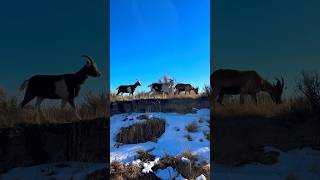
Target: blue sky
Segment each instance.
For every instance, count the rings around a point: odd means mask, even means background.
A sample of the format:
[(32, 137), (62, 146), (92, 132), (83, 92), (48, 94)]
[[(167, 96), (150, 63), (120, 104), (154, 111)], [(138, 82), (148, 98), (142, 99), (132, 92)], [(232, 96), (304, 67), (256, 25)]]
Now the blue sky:
[(80, 0), (76, 1), (52, 0), (45, 1), (41, 0), (33, 0), (29, 1), (5, 1), (1, 2), (0, 11), (0, 20), (1, 24), (0, 33), (0, 87), (4, 88), (9, 94), (22, 96), (22, 93), (18, 91), (20, 84), (26, 79), (35, 74), (57, 74), (72, 73), (77, 71), (86, 63), (80, 55), (87, 54), (93, 57), (98, 65), (103, 74), (102, 78), (98, 79), (89, 78), (80, 93), (83, 94), (88, 90), (96, 92), (106, 89), (108, 74), (104, 73), (107, 71), (107, 39), (108, 35), (107, 28), (107, 15), (106, 8), (107, 1), (95, 0)]
[(110, 0), (110, 9), (111, 13), (110, 18), (110, 80), (111, 90), (114, 91), (120, 84), (133, 84), (138, 78), (142, 84), (137, 91), (148, 90), (147, 86), (152, 83), (162, 78), (165, 74), (171, 77), (175, 77), (177, 82), (188, 83), (201, 87), (205, 84), (209, 84), (210, 66), (210, 0), (204, 0), (199, 1), (191, 0), (132, 0), (128, 1), (124, 0)]
[(288, 87), (287, 92), (293, 92), (296, 80), (299, 76), (302, 69), (311, 71), (315, 70), (320, 71), (320, 22), (319, 24), (320, 14), (319, 9), (320, 5), (320, 1), (312, 0), (307, 1), (293, 0), (288, 1), (268, 0), (240, 0), (219, 0), (213, 2), (213, 16), (212, 20), (213, 26), (212, 32), (213, 42), (212, 46), (213, 50), (214, 66), (220, 68), (249, 69), (254, 69), (267, 79), (272, 80), (276, 77), (284, 76)]

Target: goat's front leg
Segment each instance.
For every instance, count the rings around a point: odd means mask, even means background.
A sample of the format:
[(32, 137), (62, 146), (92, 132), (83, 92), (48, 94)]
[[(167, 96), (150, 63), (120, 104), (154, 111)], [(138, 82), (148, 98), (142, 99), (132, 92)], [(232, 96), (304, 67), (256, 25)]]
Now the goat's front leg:
[(36, 106), (38, 113), (42, 112), (41, 111), (41, 107), (40, 106), (44, 98), (38, 96), (36, 100), (35, 106)]
[(81, 119), (81, 117), (79, 115), (74, 102), (74, 101), (73, 97), (72, 99), (69, 99), (68, 101), (70, 105), (73, 109), (76, 116), (80, 121)]
[(240, 93), (240, 105), (243, 105), (244, 103), (244, 94)]
[(60, 109), (63, 110), (67, 102), (67, 100), (66, 99), (62, 99), (61, 102)]

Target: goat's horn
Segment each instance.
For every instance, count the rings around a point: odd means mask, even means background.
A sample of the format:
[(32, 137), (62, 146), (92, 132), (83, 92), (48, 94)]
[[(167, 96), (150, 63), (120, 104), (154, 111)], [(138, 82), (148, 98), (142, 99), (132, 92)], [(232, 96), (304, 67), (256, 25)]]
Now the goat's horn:
[(91, 62), (89, 63), (93, 63), (94, 62), (92, 58), (86, 55), (82, 55), (82, 57), (86, 58)]

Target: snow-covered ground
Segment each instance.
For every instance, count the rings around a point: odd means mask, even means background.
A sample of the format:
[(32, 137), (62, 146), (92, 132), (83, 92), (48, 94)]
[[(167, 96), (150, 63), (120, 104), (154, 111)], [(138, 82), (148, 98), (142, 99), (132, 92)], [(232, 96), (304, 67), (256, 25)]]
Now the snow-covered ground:
[(68, 180), (72, 179), (77, 180), (85, 180), (87, 176), (97, 170), (105, 168), (107, 164), (105, 163), (92, 163), (72, 162), (67, 162), (62, 164), (58, 163), (46, 164), (28, 167), (23, 167), (15, 168), (4, 174), (0, 175), (0, 179), (7, 180), (47, 180), (51, 179), (62, 180)]
[[(208, 131), (210, 130), (208, 122), (210, 118), (210, 113), (209, 109), (201, 109), (194, 113), (187, 114), (167, 113), (156, 112), (152, 113), (146, 113), (151, 116), (164, 119), (166, 122), (166, 129), (164, 134), (160, 137), (156, 143), (151, 141), (144, 143), (135, 144), (123, 145), (118, 148), (114, 146), (118, 142), (115, 142), (115, 136), (118, 132), (121, 127), (126, 127), (135, 123), (142, 122), (136, 118), (145, 113), (119, 114), (115, 115), (110, 118), (110, 160), (113, 161), (115, 160), (123, 162), (132, 162), (137, 154), (136, 152), (141, 149), (146, 150), (153, 148), (155, 148), (151, 153), (157, 157), (162, 157), (166, 154), (174, 156), (182, 153), (186, 151), (191, 151), (200, 156), (203, 160), (210, 161), (210, 142), (206, 138), (203, 131)], [(196, 122), (199, 126), (199, 132), (188, 133), (185, 127), (192, 122)], [(192, 141), (188, 141), (184, 136), (188, 134), (192, 137)], [(129, 120), (123, 121), (126, 117), (130, 119), (133, 118), (133, 120)], [(200, 117), (204, 122), (199, 123)], [(175, 129), (177, 128), (181, 129), (178, 131)], [(202, 141), (201, 143), (200, 138)]]
[[(304, 148), (302, 149), (298, 149), (285, 152), (278, 151), (280, 154), (279, 158), (279, 162), (273, 165), (252, 164), (239, 167), (213, 166), (212, 169), (212, 175), (213, 179), (226, 180), (246, 180), (251, 179), (268, 180), (272, 179), (273, 180), (320, 180), (320, 152), (309, 148)], [(274, 150), (276, 149), (268, 148)]]
[[(167, 155), (176, 156), (188, 151), (198, 155), (200, 160), (210, 162), (210, 142), (206, 138), (204, 132), (210, 131), (209, 125), (210, 115), (210, 109), (201, 109), (193, 113), (186, 114), (168, 113), (157, 112), (143, 113), (121, 114), (114, 115), (110, 119), (110, 160), (112, 161), (116, 160), (125, 163), (130, 163), (135, 162), (137, 153), (139, 149), (148, 150), (154, 148), (154, 150), (150, 153), (160, 158), (167, 154)], [(155, 117), (163, 119), (166, 121), (166, 126), (165, 133), (155, 142), (150, 141), (145, 143), (121, 145), (120, 147), (116, 147), (115, 136), (121, 127), (126, 127), (142, 121), (136, 118), (143, 114), (147, 114), (150, 117)], [(188, 125), (194, 122), (198, 123), (199, 128), (197, 132), (189, 132), (184, 128)], [(163, 170), (160, 172), (155, 172), (162, 178), (167, 178), (166, 174), (170, 174), (170, 169), (168, 170)], [(190, 141), (184, 136), (188, 134), (192, 137), (192, 141)], [(132, 119), (130, 120), (122, 121), (125, 119)]]

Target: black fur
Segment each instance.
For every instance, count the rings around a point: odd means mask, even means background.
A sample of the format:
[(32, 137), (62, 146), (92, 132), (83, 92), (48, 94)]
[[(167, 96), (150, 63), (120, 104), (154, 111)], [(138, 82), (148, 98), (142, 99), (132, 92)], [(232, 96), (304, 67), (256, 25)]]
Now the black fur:
[(137, 86), (141, 86), (141, 84), (138, 80), (135, 84), (131, 85), (121, 85), (116, 89), (118, 90), (117, 95), (125, 93), (129, 93), (129, 94), (133, 95), (134, 92), (137, 87)]
[(56, 90), (55, 83), (61, 80), (65, 80), (68, 92), (68, 96), (67, 100), (72, 107), (74, 107), (74, 98), (79, 95), (80, 87), (85, 81), (89, 76), (96, 77), (100, 77), (100, 72), (96, 71), (93, 60), (89, 57), (84, 55), (88, 60), (86, 64), (77, 72), (73, 74), (53, 75), (37, 75), (33, 76), (29, 79), (24, 82), (20, 89), (22, 90), (26, 88), (26, 90), (24, 98), (20, 105), (21, 109), (22, 108), (33, 99), (37, 97), (44, 99), (60, 99), (63, 98), (56, 94)]

